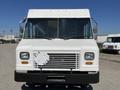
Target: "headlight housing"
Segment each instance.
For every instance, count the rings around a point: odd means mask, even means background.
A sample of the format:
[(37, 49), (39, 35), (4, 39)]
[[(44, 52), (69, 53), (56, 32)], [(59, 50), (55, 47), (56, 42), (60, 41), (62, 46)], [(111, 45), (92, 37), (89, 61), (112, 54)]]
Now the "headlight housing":
[(84, 55), (85, 60), (94, 60), (95, 55), (94, 54), (93, 52), (86, 52)]
[(30, 54), (27, 52), (20, 52), (20, 59), (24, 60), (28, 60), (30, 58)]
[(117, 45), (115, 45), (115, 48), (117, 48)]

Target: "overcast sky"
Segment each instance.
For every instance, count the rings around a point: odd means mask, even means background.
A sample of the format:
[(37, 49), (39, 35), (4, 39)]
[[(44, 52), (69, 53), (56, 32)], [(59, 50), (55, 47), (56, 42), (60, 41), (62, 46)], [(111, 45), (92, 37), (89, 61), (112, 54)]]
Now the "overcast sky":
[(99, 29), (98, 30), (99, 34), (117, 33), (120, 33), (120, 0), (0, 0), (0, 33), (3, 33), (5, 30), (4, 34), (5, 33), (9, 33), (11, 28), (15, 32), (17, 32), (19, 29), (19, 21), (25, 17), (27, 15), (28, 9), (51, 8), (89, 8), (91, 12), (92, 17), (98, 22)]

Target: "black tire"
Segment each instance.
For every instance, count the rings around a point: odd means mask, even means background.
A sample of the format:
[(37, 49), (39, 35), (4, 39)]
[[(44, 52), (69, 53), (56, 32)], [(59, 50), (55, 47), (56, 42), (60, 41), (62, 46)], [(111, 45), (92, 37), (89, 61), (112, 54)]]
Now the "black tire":
[(29, 90), (34, 89), (25, 84), (23, 84), (21, 88), (21, 90)]
[(73, 88), (75, 86), (73, 85), (68, 85), (67, 89), (68, 88)]
[(82, 90), (93, 90), (93, 87), (90, 85), (81, 85)]
[(34, 88), (35, 86), (35, 84), (33, 83), (26, 83), (25, 87), (26, 86), (27, 87)]
[(117, 53), (120, 55), (120, 49)]

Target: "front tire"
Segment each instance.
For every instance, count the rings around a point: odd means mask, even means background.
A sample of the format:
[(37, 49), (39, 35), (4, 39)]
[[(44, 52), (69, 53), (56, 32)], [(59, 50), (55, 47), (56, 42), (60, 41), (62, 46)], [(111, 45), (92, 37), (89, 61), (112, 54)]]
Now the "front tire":
[(92, 86), (88, 84), (89, 85), (81, 85), (81, 89), (84, 90), (93, 90), (93, 87)]
[(120, 55), (120, 49), (117, 53)]
[(34, 88), (35, 86), (35, 84), (33, 83), (26, 83), (25, 86), (27, 87)]

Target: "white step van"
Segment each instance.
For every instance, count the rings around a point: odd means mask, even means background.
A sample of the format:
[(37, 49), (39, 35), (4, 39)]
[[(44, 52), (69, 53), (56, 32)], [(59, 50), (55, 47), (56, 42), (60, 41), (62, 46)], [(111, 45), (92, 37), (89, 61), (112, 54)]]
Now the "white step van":
[(98, 47), (94, 38), (95, 36), (95, 32), (94, 34), (95, 28), (93, 27), (92, 20), (90, 14), (89, 9), (30, 9), (27, 16), (20, 24), (20, 30), (22, 34), (22, 38), (16, 49), (16, 64), (15, 77), (15, 81), (20, 82), (27, 82), (29, 86), (29, 84), (38, 83), (44, 85), (59, 85), (57, 84), (64, 85), (86, 85), (99, 82), (99, 51)]
[(103, 44), (102, 50), (103, 48), (103, 50), (112, 51), (117, 51), (119, 55), (120, 53), (120, 34), (109, 34), (107, 37), (106, 43), (105, 41)]

